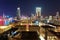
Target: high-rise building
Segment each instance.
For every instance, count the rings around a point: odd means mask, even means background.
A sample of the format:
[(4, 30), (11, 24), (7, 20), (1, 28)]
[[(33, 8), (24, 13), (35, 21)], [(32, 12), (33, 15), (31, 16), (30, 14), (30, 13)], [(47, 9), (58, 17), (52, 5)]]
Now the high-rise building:
[(36, 18), (39, 22), (41, 18), (41, 8), (40, 7), (36, 7)]
[(58, 13), (57, 11), (56, 16), (59, 16), (59, 12)]
[(19, 20), (20, 18), (20, 7), (18, 7), (17, 10), (17, 16)]
[(36, 14), (37, 16), (41, 16), (41, 8), (40, 7), (36, 7)]
[(56, 13), (56, 18), (59, 19), (59, 12)]

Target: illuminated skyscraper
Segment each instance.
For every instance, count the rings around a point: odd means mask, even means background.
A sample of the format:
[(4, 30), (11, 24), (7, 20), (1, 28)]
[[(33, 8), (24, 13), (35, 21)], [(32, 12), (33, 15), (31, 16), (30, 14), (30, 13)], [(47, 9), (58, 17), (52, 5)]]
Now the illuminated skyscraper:
[(41, 8), (40, 7), (36, 7), (36, 14), (37, 16), (41, 16)]
[(18, 7), (17, 10), (17, 18), (20, 19), (20, 7)]
[(57, 11), (56, 16), (59, 17), (59, 12), (58, 13)]
[(59, 12), (56, 13), (56, 18), (59, 19)]

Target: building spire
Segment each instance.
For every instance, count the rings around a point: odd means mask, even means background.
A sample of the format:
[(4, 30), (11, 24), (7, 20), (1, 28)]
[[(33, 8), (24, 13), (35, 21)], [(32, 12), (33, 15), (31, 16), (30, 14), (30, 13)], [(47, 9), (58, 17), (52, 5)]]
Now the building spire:
[(3, 18), (5, 18), (5, 15), (3, 11)]

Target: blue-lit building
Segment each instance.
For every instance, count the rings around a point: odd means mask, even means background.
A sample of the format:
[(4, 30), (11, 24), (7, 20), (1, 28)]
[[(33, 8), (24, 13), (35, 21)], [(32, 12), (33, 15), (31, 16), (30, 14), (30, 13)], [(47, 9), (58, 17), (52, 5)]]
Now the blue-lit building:
[(5, 20), (4, 23), (4, 25), (9, 25), (10, 21), (9, 20)]

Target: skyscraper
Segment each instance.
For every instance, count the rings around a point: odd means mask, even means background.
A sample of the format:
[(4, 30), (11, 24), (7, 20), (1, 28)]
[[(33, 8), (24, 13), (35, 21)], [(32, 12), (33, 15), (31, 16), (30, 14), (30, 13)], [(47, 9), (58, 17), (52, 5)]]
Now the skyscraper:
[(59, 19), (59, 12), (56, 13), (56, 18)]
[(59, 12), (58, 13), (57, 11), (56, 16), (59, 17)]
[(40, 7), (36, 7), (36, 19), (40, 21), (41, 17), (41, 8)]
[(20, 19), (20, 7), (18, 7), (17, 10), (17, 18)]
[(36, 7), (36, 14), (37, 16), (41, 16), (41, 8), (40, 7)]

